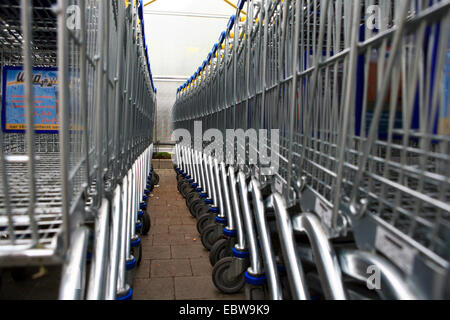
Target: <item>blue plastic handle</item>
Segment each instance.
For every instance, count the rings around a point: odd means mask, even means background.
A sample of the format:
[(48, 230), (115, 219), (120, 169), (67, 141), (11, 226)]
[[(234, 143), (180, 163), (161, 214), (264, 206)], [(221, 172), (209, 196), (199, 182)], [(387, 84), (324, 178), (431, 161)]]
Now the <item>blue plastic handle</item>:
[(246, 1), (247, 0), (239, 0), (238, 5), (237, 3), (237, 7), (240, 9), (238, 10), (242, 10), (244, 5)]
[(230, 18), (230, 19), (227, 26), (227, 30), (230, 31), (231, 31), (232, 27), (233, 28), (235, 21), (235, 17), (236, 19), (235, 15), (232, 15)]
[(202, 69), (200, 66), (197, 71), (197, 74), (200, 74), (202, 70)]
[(207, 61), (205, 60), (202, 65), (201, 68), (203, 70), (205, 68)]
[(210, 61), (212, 57), (212, 53), (210, 52), (208, 55), (208, 60), (207, 58), (208, 62)]
[(214, 55), (216, 53), (219, 46), (217, 42), (216, 44), (214, 44), (212, 52)]
[(218, 44), (221, 45), (224, 41), (226, 36), (226, 32), (224, 31), (223, 31), (220, 36), (219, 39)]

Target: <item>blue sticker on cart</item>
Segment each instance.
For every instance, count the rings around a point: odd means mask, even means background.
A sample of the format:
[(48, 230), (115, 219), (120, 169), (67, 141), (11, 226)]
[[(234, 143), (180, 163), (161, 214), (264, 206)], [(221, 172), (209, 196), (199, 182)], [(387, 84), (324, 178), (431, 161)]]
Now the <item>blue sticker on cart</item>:
[[(58, 93), (57, 76), (57, 68), (33, 68), (33, 90), (34, 120), (34, 126), (37, 133), (57, 133), (59, 128), (58, 123), (58, 106), (57, 97)], [(2, 128), (3, 132), (14, 133), (20, 133), (24, 132), (26, 124), (25, 105), (25, 97), (24, 74), (23, 67), (13, 66), (6, 66), (3, 68), (2, 99)]]

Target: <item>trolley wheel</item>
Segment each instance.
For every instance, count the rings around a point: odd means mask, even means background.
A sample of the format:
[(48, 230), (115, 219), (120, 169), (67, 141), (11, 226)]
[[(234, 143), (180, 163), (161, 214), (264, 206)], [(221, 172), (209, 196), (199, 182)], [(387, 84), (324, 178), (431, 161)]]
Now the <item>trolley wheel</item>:
[(151, 178), (152, 183), (154, 186), (159, 184), (159, 179), (160, 181), (159, 175), (155, 172), (153, 172), (152, 179)]
[(190, 207), (192, 202), (195, 200), (200, 199), (200, 196), (198, 192), (194, 191), (190, 193), (189, 193), (186, 198), (186, 205), (188, 208)]
[(209, 256), (211, 266), (215, 266), (216, 263), (220, 260), (226, 257), (231, 257), (232, 255), (232, 250), (230, 250), (230, 247), (227, 239), (222, 238), (215, 242), (211, 249)]
[(200, 215), (196, 217), (198, 217), (197, 224), (197, 229), (200, 234), (201, 235), (202, 235), (206, 227), (212, 222), (213, 222), (211, 217), (216, 217), (212, 214), (207, 212)]
[(193, 201), (190, 207), (189, 208), (191, 215), (196, 218), (198, 217), (198, 211), (200, 207), (205, 206), (205, 204), (204, 199), (200, 198), (200, 199)]
[(242, 289), (245, 284), (245, 278), (243, 273), (234, 279), (228, 279), (228, 272), (233, 261), (233, 257), (225, 257), (216, 263), (213, 269), (212, 274), (212, 278), (213, 282), (217, 289), (224, 293), (230, 294), (237, 293)]
[(143, 215), (142, 221), (142, 225), (141, 234), (143, 235), (147, 235), (149, 232), (151, 228), (151, 219), (149, 214), (146, 210)]
[(204, 247), (209, 251), (211, 250), (213, 246), (219, 239), (220, 235), (221, 237), (220, 233), (218, 237), (217, 229), (218, 227), (215, 222), (211, 224), (209, 224), (203, 229), (203, 233), (201, 233), (201, 241)]
[(202, 202), (198, 204), (194, 207), (195, 213), (195, 217), (198, 219), (203, 215), (207, 213), (209, 213), (210, 207), (203, 202)]
[(186, 198), (187, 195), (192, 191), (193, 191), (193, 189), (190, 183), (186, 181), (182, 186), (181, 185), (180, 191), (184, 198)]
[(137, 266), (139, 266), (141, 262), (142, 258), (142, 242), (141, 240), (138, 247), (131, 248), (132, 250), (132, 254), (136, 259)]

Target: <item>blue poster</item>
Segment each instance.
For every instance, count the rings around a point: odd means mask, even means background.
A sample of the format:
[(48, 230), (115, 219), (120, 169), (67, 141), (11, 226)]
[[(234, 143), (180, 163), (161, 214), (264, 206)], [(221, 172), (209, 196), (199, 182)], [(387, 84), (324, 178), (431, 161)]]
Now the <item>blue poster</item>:
[[(37, 133), (55, 133), (59, 130), (58, 121), (58, 107), (57, 96), (58, 92), (57, 79), (57, 69), (53, 68), (33, 68), (33, 95), (34, 117), (34, 126)], [(2, 130), (5, 132), (24, 132), (26, 126), (25, 103), (24, 80), (24, 73), (22, 67), (18, 67), (4, 66), (3, 71), (2, 96)]]

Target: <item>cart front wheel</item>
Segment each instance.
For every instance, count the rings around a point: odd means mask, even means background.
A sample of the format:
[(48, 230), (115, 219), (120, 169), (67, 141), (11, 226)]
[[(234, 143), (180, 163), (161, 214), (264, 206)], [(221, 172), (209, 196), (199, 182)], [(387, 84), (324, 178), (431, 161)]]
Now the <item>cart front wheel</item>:
[(244, 274), (239, 275), (238, 277), (233, 279), (229, 279), (228, 273), (232, 263), (234, 257), (227, 257), (222, 259), (215, 265), (213, 269), (212, 276), (213, 282), (217, 289), (224, 293), (231, 294), (238, 293), (242, 289), (245, 284), (245, 279)]

